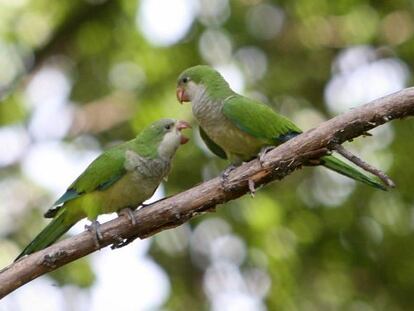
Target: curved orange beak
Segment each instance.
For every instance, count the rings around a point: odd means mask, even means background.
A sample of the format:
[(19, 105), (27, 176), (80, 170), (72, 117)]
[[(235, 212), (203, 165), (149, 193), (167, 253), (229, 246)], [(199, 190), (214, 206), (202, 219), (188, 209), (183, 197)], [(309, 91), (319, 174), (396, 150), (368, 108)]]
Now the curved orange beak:
[(183, 102), (187, 102), (190, 101), (187, 94), (185, 92), (184, 88), (180, 86), (178, 86), (176, 90), (176, 94), (178, 101), (182, 104)]
[[(176, 125), (177, 130), (180, 131), (184, 129), (191, 128), (191, 126), (188, 122), (181, 120), (179, 120)], [(181, 134), (180, 140), (180, 144), (184, 144), (188, 142), (189, 140), (190, 139)]]

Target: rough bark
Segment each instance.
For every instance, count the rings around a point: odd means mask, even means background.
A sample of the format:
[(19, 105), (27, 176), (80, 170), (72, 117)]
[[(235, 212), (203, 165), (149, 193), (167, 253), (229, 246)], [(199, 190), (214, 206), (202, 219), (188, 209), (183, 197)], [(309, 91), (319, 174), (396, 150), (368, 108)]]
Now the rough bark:
[[(231, 172), (228, 178), (226, 187), (222, 187), (221, 179), (217, 178), (207, 181), (183, 192), (152, 204), (134, 212), (137, 224), (133, 225), (127, 217), (119, 217), (102, 225), (101, 230), (103, 237), (101, 248), (114, 243), (119, 243), (119, 237), (128, 238), (144, 238), (166, 229), (178, 226), (201, 213), (214, 210), (217, 205), (237, 198), (249, 192), (252, 187), (252, 182), (257, 186), (276, 180), (280, 180), (309, 161), (323, 156), (330, 149), (334, 149), (337, 145), (361, 135), (373, 128), (394, 119), (400, 119), (414, 114), (414, 88), (408, 88), (399, 92), (379, 99), (329, 120), (314, 128), (277, 147), (264, 156), (261, 165), (257, 159), (244, 164)], [(23, 258), (0, 271), (0, 298), (37, 277), (97, 250), (94, 236), (87, 231), (57, 243), (43, 250)]]

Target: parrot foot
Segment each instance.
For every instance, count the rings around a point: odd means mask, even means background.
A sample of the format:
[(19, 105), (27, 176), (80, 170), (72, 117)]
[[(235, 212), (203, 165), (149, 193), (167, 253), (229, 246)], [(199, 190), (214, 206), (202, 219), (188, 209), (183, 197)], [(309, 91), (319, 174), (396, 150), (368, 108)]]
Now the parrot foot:
[(228, 179), (228, 178), (230, 174), (237, 166), (233, 164), (232, 164), (223, 171), (220, 173), (221, 181), (221, 186), (226, 192), (228, 189), (227, 185)]
[(117, 237), (118, 242), (115, 243), (111, 245), (111, 250), (121, 248), (129, 244), (135, 240), (136, 238), (137, 237), (133, 237), (124, 239), (121, 237)]
[(118, 216), (126, 216), (130, 221), (133, 227), (134, 226), (137, 224), (137, 223), (132, 209), (128, 207), (123, 209), (119, 211), (118, 212)]
[(103, 236), (100, 230), (100, 224), (97, 220), (93, 220), (90, 225), (85, 225), (85, 229), (90, 232), (94, 234), (95, 244), (98, 249), (100, 248), (100, 241), (103, 240)]
[(255, 191), (256, 193), (255, 185), (254, 181), (252, 179), (248, 179), (248, 186), (250, 193), (251, 196), (254, 197), (255, 197)]
[(264, 162), (264, 158), (267, 153), (275, 148), (275, 146), (264, 146), (266, 147), (262, 147), (258, 155), (258, 159), (261, 167), (263, 167)]

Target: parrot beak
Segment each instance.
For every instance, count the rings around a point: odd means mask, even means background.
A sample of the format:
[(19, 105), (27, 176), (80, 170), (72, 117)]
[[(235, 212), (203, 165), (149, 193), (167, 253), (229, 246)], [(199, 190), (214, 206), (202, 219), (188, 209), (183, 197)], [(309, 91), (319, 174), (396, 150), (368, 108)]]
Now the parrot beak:
[(190, 124), (188, 122), (181, 120), (178, 121), (176, 126), (177, 130), (181, 131), (181, 130), (189, 128), (192, 128)]
[(183, 102), (187, 102), (190, 101), (186, 93), (185, 92), (184, 88), (180, 86), (178, 86), (176, 90), (176, 94), (178, 101), (182, 104)]
[[(191, 126), (188, 122), (181, 120), (176, 123), (176, 128), (179, 132), (180, 131), (184, 129), (191, 128)], [(189, 140), (190, 139), (182, 135), (180, 137), (180, 144), (184, 144), (188, 142)]]

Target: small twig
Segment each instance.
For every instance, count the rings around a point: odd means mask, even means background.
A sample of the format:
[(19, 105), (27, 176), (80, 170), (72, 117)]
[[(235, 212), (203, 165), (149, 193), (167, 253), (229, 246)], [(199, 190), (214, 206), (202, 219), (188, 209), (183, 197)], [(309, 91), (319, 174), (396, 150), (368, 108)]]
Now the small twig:
[(356, 165), (360, 167), (366, 171), (371, 173), (376, 176), (381, 180), (385, 183), (384, 184), (391, 188), (395, 188), (395, 184), (385, 173), (369, 164), (352, 153), (346, 149), (341, 145), (338, 144), (334, 146), (335, 150), (344, 157)]
[(256, 190), (255, 188), (255, 184), (253, 180), (252, 179), (248, 179), (248, 185), (249, 191), (251, 196), (254, 197), (255, 195)]

